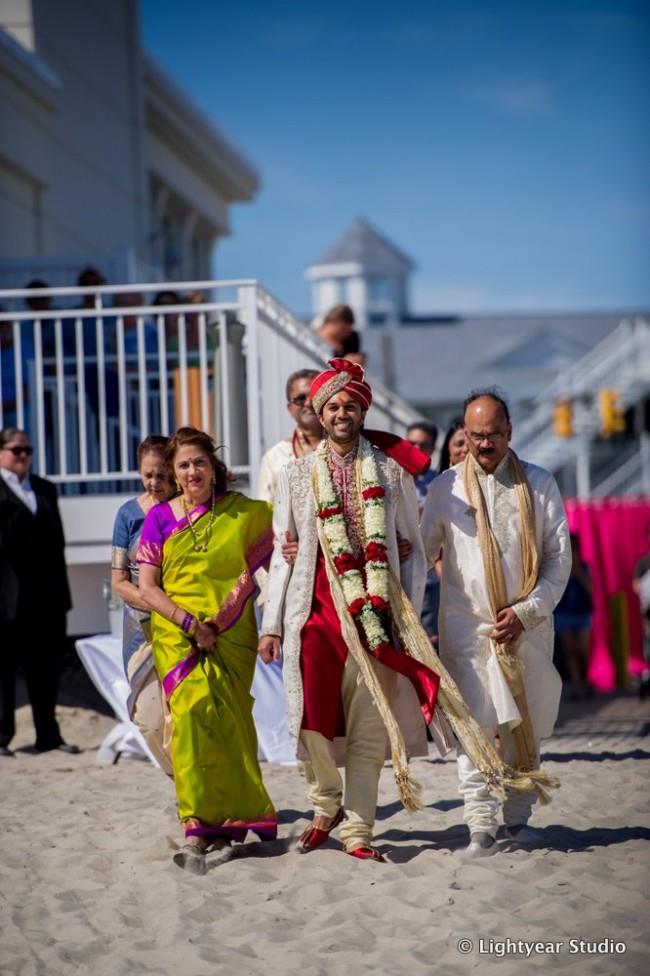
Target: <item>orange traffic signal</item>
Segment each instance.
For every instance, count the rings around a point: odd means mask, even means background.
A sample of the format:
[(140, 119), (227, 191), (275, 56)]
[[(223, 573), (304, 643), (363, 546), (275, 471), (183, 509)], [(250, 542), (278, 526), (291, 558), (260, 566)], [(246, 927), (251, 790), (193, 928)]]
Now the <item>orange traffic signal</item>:
[(553, 409), (553, 431), (556, 436), (565, 438), (569, 438), (573, 436), (573, 405), (570, 399), (565, 396), (556, 400)]
[(618, 391), (610, 389), (603, 389), (598, 392), (598, 397), (600, 420), (600, 434), (604, 437), (609, 437), (614, 434), (624, 432), (626, 428), (624, 411), (620, 403), (620, 395)]

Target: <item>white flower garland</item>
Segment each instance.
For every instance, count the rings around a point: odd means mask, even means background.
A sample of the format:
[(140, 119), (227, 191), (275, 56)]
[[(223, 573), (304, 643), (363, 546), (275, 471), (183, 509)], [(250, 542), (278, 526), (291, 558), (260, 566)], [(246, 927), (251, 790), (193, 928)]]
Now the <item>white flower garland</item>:
[(328, 458), (328, 443), (324, 442), (318, 447), (315, 465), (318, 515), (323, 523), (323, 529), (330, 547), (335, 567), (340, 580), (348, 609), (354, 618), (358, 616), (371, 652), (381, 645), (391, 643), (378, 613), (390, 610), (386, 532), (385, 492), (381, 484), (372, 446), (361, 436), (355, 463), (357, 468), (354, 491), (359, 491), (365, 538), (365, 561), (363, 571), (358, 568), (348, 533), (342, 504), (332, 480)]

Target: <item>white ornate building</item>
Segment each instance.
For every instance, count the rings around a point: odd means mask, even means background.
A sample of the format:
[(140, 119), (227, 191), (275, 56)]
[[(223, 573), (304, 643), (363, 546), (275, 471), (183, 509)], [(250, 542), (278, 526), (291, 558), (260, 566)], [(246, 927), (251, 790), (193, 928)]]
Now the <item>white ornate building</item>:
[(110, 281), (212, 278), (212, 252), (218, 240), (229, 233), (229, 205), (254, 198), (259, 183), (256, 171), (141, 50), (137, 0), (2, 0), (0, 7), (0, 287), (19, 287), (32, 277), (44, 278), (50, 285), (71, 284), (82, 267), (95, 264)]

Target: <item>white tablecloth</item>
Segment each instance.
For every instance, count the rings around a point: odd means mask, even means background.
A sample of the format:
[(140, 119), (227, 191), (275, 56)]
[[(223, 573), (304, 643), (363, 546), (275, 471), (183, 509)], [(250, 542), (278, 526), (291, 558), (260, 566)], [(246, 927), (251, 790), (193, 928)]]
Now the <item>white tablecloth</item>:
[[(148, 759), (158, 765), (137, 728), (129, 719), (126, 705), (129, 693), (129, 686), (123, 671), (121, 640), (108, 635), (98, 635), (76, 641), (77, 653), (95, 686), (112, 708), (119, 723), (109, 732), (100, 745), (97, 756), (98, 762), (114, 762), (121, 754), (130, 758)], [(295, 756), (287, 728), (281, 668), (278, 664), (265, 665), (258, 658), (251, 692), (255, 700), (253, 712), (258, 738), (260, 759), (277, 763), (294, 764)]]

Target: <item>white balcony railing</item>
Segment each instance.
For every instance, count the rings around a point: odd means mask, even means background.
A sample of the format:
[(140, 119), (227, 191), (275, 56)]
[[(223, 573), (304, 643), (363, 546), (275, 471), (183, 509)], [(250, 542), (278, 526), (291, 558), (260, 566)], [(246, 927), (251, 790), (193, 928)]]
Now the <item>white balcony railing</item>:
[[(0, 291), (0, 404), (0, 425), (28, 429), (35, 445), (34, 470), (62, 484), (109, 484), (116, 490), (136, 477), (136, 446), (148, 433), (167, 433), (189, 422), (210, 432), (224, 448), (224, 459), (243, 480), (253, 484), (263, 451), (291, 431), (283, 393), (287, 375), (300, 368), (321, 368), (329, 353), (313, 333), (253, 280), (114, 285), (91, 288), (12, 289)], [(399, 432), (419, 414), (387, 390), (373, 382), (374, 400), (368, 424)], [(191, 293), (194, 300), (172, 305), (153, 305), (155, 292)], [(24, 310), (26, 301), (58, 307)]]

